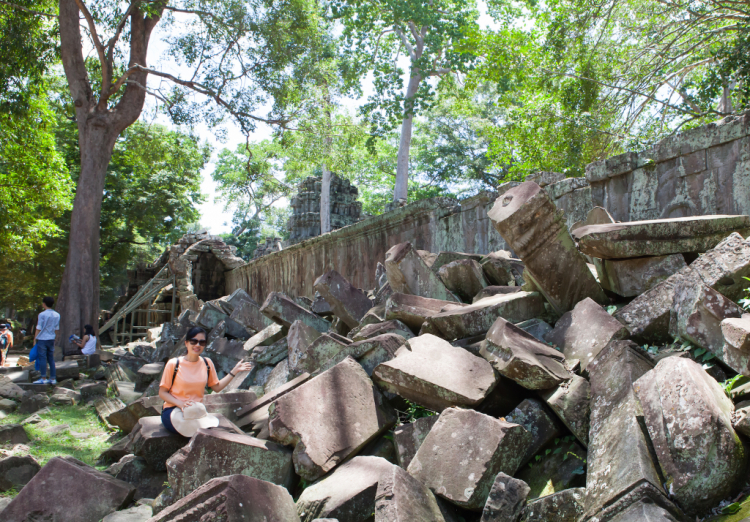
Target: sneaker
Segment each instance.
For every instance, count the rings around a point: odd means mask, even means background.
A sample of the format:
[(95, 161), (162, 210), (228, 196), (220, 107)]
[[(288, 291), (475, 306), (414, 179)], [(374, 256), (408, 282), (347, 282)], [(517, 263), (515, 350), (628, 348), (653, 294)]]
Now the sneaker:
[(57, 385), (57, 383), (56, 379), (52, 379), (48, 381), (48, 384), (55, 385)]
[(49, 384), (49, 380), (43, 378), (33, 382), (33, 384)]

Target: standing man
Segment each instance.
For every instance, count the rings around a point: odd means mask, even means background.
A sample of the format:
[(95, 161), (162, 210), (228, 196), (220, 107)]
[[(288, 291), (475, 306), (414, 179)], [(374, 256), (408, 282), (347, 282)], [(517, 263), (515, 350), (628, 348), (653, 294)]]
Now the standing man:
[[(56, 370), (54, 358), (54, 348), (59, 329), (60, 315), (52, 309), (54, 302), (53, 297), (45, 296), (42, 301), (43, 311), (38, 317), (34, 341), (37, 346), (41, 378), (34, 384), (57, 384), (56, 377)], [(46, 379), (47, 367), (48, 362), (50, 366), (50, 379)]]

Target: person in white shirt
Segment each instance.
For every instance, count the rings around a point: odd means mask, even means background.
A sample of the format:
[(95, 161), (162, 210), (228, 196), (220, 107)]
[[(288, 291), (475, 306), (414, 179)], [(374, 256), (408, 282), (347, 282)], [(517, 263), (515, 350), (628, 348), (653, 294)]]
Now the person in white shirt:
[[(38, 316), (34, 342), (37, 346), (40, 367), (41, 377), (35, 384), (57, 384), (56, 377), (56, 370), (54, 358), (54, 352), (55, 342), (59, 331), (60, 315), (52, 309), (54, 302), (53, 297), (45, 296), (42, 302), (44, 310)], [(46, 380), (47, 366), (48, 362), (50, 367), (50, 378)]]
[(84, 326), (84, 335), (81, 339), (72, 341), (80, 348), (82, 348), (82, 353), (85, 355), (90, 355), (95, 353), (97, 345), (97, 339), (94, 334), (94, 330), (92, 326), (88, 324)]

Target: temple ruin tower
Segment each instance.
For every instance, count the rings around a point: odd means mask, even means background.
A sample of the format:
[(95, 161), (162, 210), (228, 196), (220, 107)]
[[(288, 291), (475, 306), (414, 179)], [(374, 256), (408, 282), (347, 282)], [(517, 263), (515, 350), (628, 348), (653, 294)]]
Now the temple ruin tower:
[[(321, 177), (309, 177), (300, 183), (297, 194), (293, 197), (290, 204), (294, 211), (287, 224), (287, 228), (290, 232), (288, 244), (294, 244), (309, 238), (320, 235), (320, 213)], [(331, 187), (331, 229), (335, 230), (355, 223), (361, 219), (362, 203), (357, 201), (358, 189), (347, 180), (332, 174)]]

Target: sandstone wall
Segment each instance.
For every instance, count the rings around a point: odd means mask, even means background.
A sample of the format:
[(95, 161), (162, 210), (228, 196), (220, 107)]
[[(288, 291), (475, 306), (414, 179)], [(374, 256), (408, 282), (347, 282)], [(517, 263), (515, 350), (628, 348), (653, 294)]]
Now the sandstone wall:
[(750, 112), (740, 116), (732, 117), (667, 138), (649, 149), (638, 153), (627, 153), (587, 165), (586, 176), (590, 186), (593, 205), (605, 207), (617, 221), (625, 221), (713, 214), (750, 214)]

